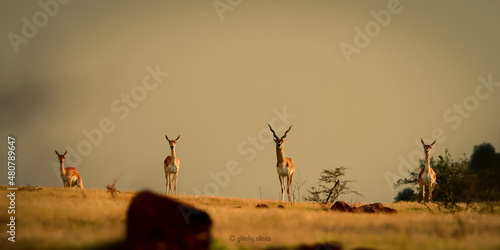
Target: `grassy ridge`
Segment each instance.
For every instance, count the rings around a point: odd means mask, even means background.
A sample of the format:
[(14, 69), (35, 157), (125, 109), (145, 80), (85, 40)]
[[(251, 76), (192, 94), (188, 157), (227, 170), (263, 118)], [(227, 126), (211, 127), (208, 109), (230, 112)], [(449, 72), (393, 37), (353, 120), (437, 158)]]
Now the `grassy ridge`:
[[(399, 211), (397, 215), (371, 214), (347, 214), (324, 211), (317, 204), (303, 203), (285, 205), (286, 209), (278, 209), (278, 201), (221, 197), (192, 196), (176, 196), (177, 199), (207, 211), (213, 219), (214, 248), (238, 249), (243, 248), (290, 247), (328, 241), (339, 242), (347, 249), (355, 247), (372, 247), (384, 249), (484, 249), (500, 248), (500, 214), (465, 212), (447, 214), (440, 212), (434, 203), (428, 206), (412, 203), (384, 204)], [(113, 199), (105, 189), (69, 189), (45, 187), (38, 191), (22, 190), (16, 192), (16, 243), (11, 243), (6, 240), (5, 230), (0, 230), (1, 250), (13, 245), (17, 249), (56, 249), (110, 247), (117, 243), (123, 242), (125, 237), (126, 209), (135, 192), (121, 192)], [(8, 223), (6, 186), (0, 186), (0, 222), (4, 225)], [(255, 209), (258, 203), (266, 203), (270, 209)]]

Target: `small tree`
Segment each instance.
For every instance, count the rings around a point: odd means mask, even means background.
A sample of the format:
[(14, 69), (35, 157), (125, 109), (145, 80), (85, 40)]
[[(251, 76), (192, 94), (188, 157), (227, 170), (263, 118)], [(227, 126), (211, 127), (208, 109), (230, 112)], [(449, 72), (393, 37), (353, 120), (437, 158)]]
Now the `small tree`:
[[(322, 204), (329, 203), (334, 203), (340, 195), (347, 194), (354, 194), (363, 197), (363, 195), (357, 191), (351, 189), (348, 184), (355, 181), (349, 180), (344, 180), (341, 178), (345, 176), (345, 170), (348, 168), (343, 166), (344, 167), (336, 168), (333, 170), (328, 170), (324, 169), (320, 175), (317, 187), (312, 186), (309, 192), (309, 196), (305, 198), (306, 201), (310, 201), (317, 202)], [(331, 193), (331, 199), (327, 199)], [(334, 184), (338, 181), (337, 185)]]
[(114, 199), (117, 192), (120, 192), (116, 189), (116, 185), (115, 187), (117, 181), (121, 176), (121, 175), (116, 178), (115, 179), (113, 183), (114, 184), (110, 184), (106, 186), (107, 190), (111, 193), (110, 194), (112, 197)]
[(477, 184), (478, 188), (481, 192), (478, 197), (482, 200), (487, 201), (500, 200), (500, 182), (498, 181), (500, 178), (500, 153), (496, 152), (494, 147), (489, 143), (484, 143), (474, 147), (470, 162), (469, 168), (478, 178), (478, 182)]
[[(437, 161), (431, 156), (430, 162), (431, 168), (435, 171), (437, 184), (434, 189), (433, 194), (433, 201), (442, 201), (445, 208), (453, 210), (458, 209), (457, 202), (464, 202), (471, 203), (475, 197), (475, 189), (476, 177), (468, 168), (469, 161), (465, 156), (457, 160), (453, 160), (447, 148), (443, 157), (440, 155)], [(421, 165), (409, 173), (409, 177), (398, 180), (394, 185), (396, 188), (402, 185), (409, 184), (413, 187), (419, 188), (418, 183), (418, 177), (424, 163), (423, 158), (420, 161)], [(420, 200), (422, 194), (418, 188), (417, 198)]]
[(444, 156), (439, 156), (439, 160), (436, 162), (435, 171), (440, 173), (438, 181), (442, 183), (436, 187), (435, 191), (437, 200), (442, 201), (445, 208), (453, 210), (460, 209), (457, 205), (458, 202), (471, 202), (475, 195), (475, 190), (476, 176), (468, 169), (469, 161), (465, 156), (457, 160), (452, 160), (450, 154), (446, 148)]
[(415, 201), (416, 197), (415, 191), (411, 188), (405, 188), (405, 189), (399, 192), (395, 198), (395, 202), (404, 201)]

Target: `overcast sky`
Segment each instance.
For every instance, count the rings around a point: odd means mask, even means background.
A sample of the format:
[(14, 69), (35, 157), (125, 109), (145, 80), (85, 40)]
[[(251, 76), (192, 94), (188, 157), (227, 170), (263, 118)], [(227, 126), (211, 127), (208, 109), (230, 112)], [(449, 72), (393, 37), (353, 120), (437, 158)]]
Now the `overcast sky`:
[[(448, 3), (413, 1), (158, 1), (125, 2), (121, 1), (0, 1), (0, 84), (1, 138), (16, 137), (17, 185), (62, 187), (55, 150), (68, 152), (66, 165), (79, 169), (85, 188), (103, 188), (120, 175), (116, 188), (123, 190), (150, 189), (165, 193), (163, 161), (170, 152), (165, 134), (172, 138), (181, 135), (176, 152), (181, 164), (178, 181), (178, 193), (277, 199), (280, 187), (276, 170), (276, 152), (266, 124), (271, 123), (280, 136), (293, 123), (285, 149), (286, 156), (294, 159), (296, 170), (295, 179), (307, 180), (301, 192), (316, 184), (321, 170), (344, 166), (348, 168), (346, 178), (356, 181), (351, 186), (365, 197), (345, 196), (340, 199), (350, 202), (392, 202), (398, 190), (392, 189), (392, 182), (425, 155), (419, 141), (421, 137), (429, 143), (438, 138), (431, 155), (438, 156), (448, 148), (456, 159), (464, 153), (469, 158), (474, 146), (487, 141), (500, 150), (500, 21), (498, 1)], [(6, 162), (7, 150), (5, 145), (0, 152)], [(6, 174), (2, 174), (0, 184), (7, 184)]]

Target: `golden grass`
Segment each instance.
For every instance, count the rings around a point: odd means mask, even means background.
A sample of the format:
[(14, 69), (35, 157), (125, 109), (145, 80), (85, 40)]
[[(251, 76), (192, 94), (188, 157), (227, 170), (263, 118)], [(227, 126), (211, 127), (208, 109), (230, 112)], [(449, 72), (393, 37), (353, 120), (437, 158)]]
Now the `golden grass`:
[[(248, 249), (274, 247), (288, 247), (292, 248), (301, 244), (311, 244), (321, 242), (339, 242), (347, 249), (358, 247), (370, 247), (384, 249), (500, 249), (500, 214), (485, 214), (471, 211), (448, 214), (440, 212), (434, 203), (427, 206), (413, 203), (384, 204), (399, 211), (399, 214), (351, 214), (323, 211), (319, 205), (308, 203), (299, 203), (292, 206), (285, 204), (285, 209), (276, 208), (279, 202), (270, 200), (244, 199), (227, 197), (189, 196), (174, 196), (181, 201), (207, 211), (213, 219), (214, 248), (241, 249)], [(0, 232), (2, 245), (13, 246), (17, 249), (56, 249), (110, 247), (115, 242), (123, 242), (125, 237), (126, 209), (135, 192), (121, 192), (113, 199), (108, 192), (102, 189), (86, 189), (82, 191), (78, 189), (46, 188), (36, 191), (16, 191), (16, 243), (10, 243), (6, 241), (4, 232)], [(7, 202), (5, 198), (0, 198), (0, 205), (0, 222), (4, 225), (8, 223)], [(6, 186), (0, 186), (0, 196), (6, 197)], [(254, 208), (259, 203), (266, 203), (270, 208)], [(257, 236), (262, 236), (259, 242)]]

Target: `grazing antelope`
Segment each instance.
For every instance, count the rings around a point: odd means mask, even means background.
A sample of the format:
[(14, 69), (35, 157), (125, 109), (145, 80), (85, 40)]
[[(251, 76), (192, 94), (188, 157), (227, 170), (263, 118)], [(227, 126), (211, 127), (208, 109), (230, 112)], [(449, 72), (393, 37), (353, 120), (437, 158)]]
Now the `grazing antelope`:
[(424, 203), (425, 199), (425, 186), (429, 186), (429, 191), (428, 198), (431, 203), (432, 201), (432, 193), (434, 188), (436, 184), (436, 175), (433, 169), (431, 168), (430, 163), (430, 152), (436, 141), (429, 145), (426, 145), (423, 140), (421, 138), (421, 142), (423, 145), (424, 150), (425, 154), (425, 164), (419, 175), (418, 180), (422, 194), (422, 203)]
[(60, 168), (61, 176), (64, 186), (64, 187), (68, 187), (70, 188), (76, 186), (77, 186), (83, 190), (83, 186), (82, 179), (79, 173), (76, 168), (72, 167), (64, 167), (64, 163), (67, 152), (67, 151), (63, 154), (62, 155), (55, 151), (58, 157), (60, 164)]
[[(287, 158), (286, 159), (283, 146), (288, 141), (284, 139), (290, 130), (292, 126), (291, 125), (281, 138), (278, 138), (271, 126), (268, 124), (270, 129), (273, 134), (276, 145), (277, 161), (277, 165), (276, 165), (281, 187), (281, 200), (284, 201), (284, 197), (285, 183), (287, 187), (288, 200), (291, 204), (290, 193), (290, 187), (292, 182), (295, 169), (293, 161), (291, 158)], [(286, 177), (286, 183), (284, 182)]]
[(175, 153), (175, 148), (176, 144), (180, 137), (180, 134), (175, 140), (171, 140), (165, 135), (166, 138), (169, 143), (171, 150), (171, 155), (166, 157), (165, 161), (164, 162), (164, 166), (166, 182), (167, 194), (172, 193), (172, 184), (175, 194), (177, 194), (176, 190), (178, 173), (180, 166), (180, 162)]

